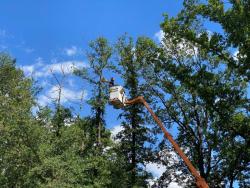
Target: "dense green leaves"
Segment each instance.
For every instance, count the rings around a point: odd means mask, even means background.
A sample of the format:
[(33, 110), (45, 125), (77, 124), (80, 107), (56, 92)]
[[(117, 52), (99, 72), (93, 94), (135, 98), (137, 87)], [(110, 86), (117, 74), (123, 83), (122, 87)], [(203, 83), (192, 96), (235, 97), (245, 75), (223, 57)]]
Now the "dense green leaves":
[[(161, 55), (158, 55), (158, 61), (153, 61), (149, 58), (150, 65), (147, 72), (151, 72), (151, 74), (144, 74), (145, 79), (151, 82), (149, 89), (152, 84), (158, 87), (152, 88), (158, 104), (163, 103), (158, 108), (158, 112), (168, 114), (162, 119), (167, 122), (175, 122), (171, 125), (178, 125), (179, 132), (177, 136), (178, 141), (183, 147), (188, 149), (187, 153), (204, 178), (207, 180), (211, 187), (222, 187), (227, 185), (232, 187), (234, 182), (238, 180), (242, 185), (247, 186), (250, 180), (246, 176), (249, 172), (249, 138), (245, 135), (249, 134), (249, 100), (246, 95), (247, 89), (247, 85), (245, 79), (248, 75), (248, 69), (247, 64), (243, 65), (248, 56), (241, 48), (247, 48), (249, 21), (248, 17), (241, 17), (250, 11), (245, 9), (247, 6), (245, 1), (232, 1), (232, 8), (225, 8), (225, 4), (221, 1), (209, 1), (205, 4), (191, 0), (184, 1), (184, 9), (174, 18), (165, 17), (162, 27), (164, 35), (160, 50), (154, 49)], [(223, 29), (222, 33), (208, 32), (202, 22), (201, 16), (208, 19), (213, 22), (219, 23)], [(236, 59), (232, 52), (232, 47), (240, 50)], [(154, 70), (157, 65), (161, 69)], [(242, 23), (242, 26), (235, 26)], [(176, 165), (176, 169), (180, 168)], [(161, 75), (157, 77), (154, 75)]]
[[(34, 101), (36, 92), (31, 79), (25, 77), (22, 71), (16, 67), (15, 60), (5, 54), (0, 54), (0, 187), (9, 187), (122, 187), (147, 187), (151, 174), (146, 171), (145, 167), (148, 162), (156, 162), (164, 165), (167, 169), (152, 187), (166, 187), (173, 181), (188, 187), (193, 187), (195, 181), (184, 164), (174, 153), (173, 149), (166, 140), (162, 140), (161, 133), (141, 104), (125, 107), (120, 115), (123, 129), (117, 136), (117, 140), (112, 140), (110, 131), (106, 127), (105, 110), (108, 99), (108, 84), (103, 75), (117, 74), (121, 77), (128, 97), (133, 98), (143, 95), (153, 108), (166, 127), (176, 131), (174, 137), (202, 176), (206, 179), (210, 187), (233, 187), (236, 183), (241, 187), (249, 187), (250, 150), (249, 83), (250, 22), (249, 1), (243, 0), (226, 2), (218, 0), (201, 1), (193, 0), (185, 0), (181, 12), (175, 17), (171, 18), (166, 15), (161, 27), (164, 35), (159, 45), (147, 37), (140, 37), (134, 42), (132, 38), (126, 36), (120, 37), (113, 47), (105, 38), (100, 37), (90, 43), (87, 55), (89, 66), (79, 70), (75, 70), (74, 74), (82, 78), (82, 85), (86, 88), (92, 88), (88, 102), (92, 110), (92, 114), (86, 117), (74, 116), (71, 109), (63, 106), (58, 98), (57, 103), (54, 108), (47, 107), (39, 108), (36, 114), (32, 114), (32, 108), (36, 105)], [(206, 27), (208, 22), (219, 25), (220, 29), (214, 33)]]
[(108, 98), (108, 87), (107, 83), (103, 82), (104, 78), (104, 74), (106, 70), (111, 70), (113, 66), (110, 61), (112, 53), (112, 49), (108, 43), (107, 39), (103, 38), (99, 38), (94, 41), (90, 42), (89, 46), (90, 50), (86, 53), (89, 61), (90, 68), (88, 69), (85, 68), (81, 70), (75, 70), (75, 74), (81, 77), (86, 80), (91, 84), (93, 88), (92, 93), (92, 97), (88, 102), (91, 106), (95, 117), (93, 119), (93, 124), (97, 127), (97, 131), (96, 135), (98, 144), (101, 145), (102, 141), (102, 135), (105, 134), (105, 128), (104, 126), (105, 122), (104, 118), (105, 110), (105, 106), (107, 102)]
[(20, 187), (26, 183), (26, 180), (29, 170), (40, 162), (37, 151), (39, 146), (40, 129), (31, 118), (31, 108), (33, 104), (32, 91), (32, 82), (23, 75), (22, 71), (15, 68), (15, 61), (5, 54), (1, 54), (0, 59), (0, 135), (0, 161), (1, 159), (0, 168), (1, 173), (0, 178), (2, 187)]
[[(121, 141), (120, 146), (120, 151), (125, 158), (125, 167), (129, 178), (127, 183), (127, 187), (139, 186), (145, 187), (147, 184), (146, 180), (149, 178), (149, 174), (145, 171), (139, 166), (144, 166), (146, 162), (152, 161), (152, 149), (149, 145), (154, 141), (152, 137), (150, 139), (150, 130), (145, 124), (145, 116), (142, 105), (132, 105), (124, 108), (124, 112), (119, 116), (125, 119), (124, 120), (121, 125), (124, 129), (118, 134), (117, 138)], [(140, 82), (141, 76), (140, 74), (142, 67), (139, 61), (142, 57), (143, 54), (140, 54), (140, 50), (139, 45), (134, 45), (132, 39), (126, 36), (122, 36), (118, 41), (116, 46), (119, 60), (119, 64), (121, 67), (122, 78), (124, 79), (124, 86), (128, 92), (127, 91), (128, 98), (134, 98), (144, 94)]]

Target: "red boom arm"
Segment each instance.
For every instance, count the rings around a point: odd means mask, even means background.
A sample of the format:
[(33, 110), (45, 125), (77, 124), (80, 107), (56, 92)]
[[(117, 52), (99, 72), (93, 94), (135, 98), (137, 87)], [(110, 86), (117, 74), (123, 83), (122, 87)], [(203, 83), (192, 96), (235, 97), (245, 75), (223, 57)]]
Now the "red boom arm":
[(172, 145), (177, 153), (183, 160), (191, 173), (195, 178), (196, 180), (196, 184), (198, 188), (209, 188), (209, 187), (204, 178), (202, 178), (196, 169), (192, 164), (188, 158), (181, 149), (177, 143), (176, 143), (171, 135), (166, 129), (163, 125), (159, 118), (157, 117), (148, 104), (142, 96), (140, 96), (134, 99), (130, 100), (129, 100), (124, 103), (127, 105), (131, 105), (137, 103), (141, 103), (145, 106), (152, 116), (158, 125), (164, 133), (165, 137), (169, 140)]

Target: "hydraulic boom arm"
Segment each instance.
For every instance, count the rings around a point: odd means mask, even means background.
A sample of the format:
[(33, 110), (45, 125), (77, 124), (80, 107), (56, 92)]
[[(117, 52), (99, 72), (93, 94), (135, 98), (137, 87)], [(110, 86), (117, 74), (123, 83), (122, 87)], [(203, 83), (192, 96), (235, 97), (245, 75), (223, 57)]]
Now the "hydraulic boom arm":
[(164, 135), (170, 142), (179, 156), (182, 158), (192, 175), (194, 176), (196, 180), (196, 184), (198, 188), (209, 188), (209, 187), (204, 178), (202, 178), (190, 161), (178, 145), (174, 140), (171, 135), (166, 129), (163, 125), (159, 118), (157, 117), (148, 104), (142, 96), (140, 96), (134, 99), (130, 100), (129, 100), (124, 103), (127, 105), (131, 105), (137, 103), (141, 103), (145, 106), (152, 116), (158, 125), (164, 133)]

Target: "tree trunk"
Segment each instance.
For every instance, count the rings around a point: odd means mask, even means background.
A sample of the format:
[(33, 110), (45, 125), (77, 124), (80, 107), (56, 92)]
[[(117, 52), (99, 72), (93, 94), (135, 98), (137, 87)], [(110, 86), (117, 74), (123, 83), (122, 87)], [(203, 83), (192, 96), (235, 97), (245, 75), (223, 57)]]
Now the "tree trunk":
[[(101, 132), (102, 124), (101, 126), (102, 120), (103, 117), (101, 116), (103, 115), (102, 110), (100, 106), (98, 106), (97, 111), (97, 140), (99, 147), (101, 144)], [(102, 73), (99, 77), (98, 90), (98, 99), (97, 99), (99, 104), (97, 105), (100, 105), (102, 100), (101, 95), (102, 89), (101, 85)]]
[(229, 188), (233, 188), (233, 186), (234, 178), (232, 178), (231, 177), (230, 182)]
[(132, 124), (132, 161), (131, 159), (132, 165), (132, 172), (131, 177), (132, 175), (131, 180), (132, 186), (134, 186), (136, 181), (136, 137), (135, 128), (136, 128), (133, 122)]
[(96, 130), (97, 128), (96, 132), (97, 136), (96, 134), (97, 144), (100, 145), (101, 145), (101, 126), (102, 128), (101, 121), (101, 108), (99, 107), (97, 108), (96, 119)]
[(101, 130), (102, 126), (101, 128), (101, 122), (99, 120), (98, 131), (98, 145), (101, 145)]

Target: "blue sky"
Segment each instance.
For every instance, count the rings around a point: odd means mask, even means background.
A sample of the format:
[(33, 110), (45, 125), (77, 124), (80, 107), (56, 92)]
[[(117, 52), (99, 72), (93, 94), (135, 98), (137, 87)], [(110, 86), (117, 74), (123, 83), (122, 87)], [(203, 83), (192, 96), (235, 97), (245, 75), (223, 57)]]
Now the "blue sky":
[[(139, 36), (147, 36), (156, 39), (155, 35), (160, 29), (160, 24), (163, 20), (163, 13), (167, 13), (171, 16), (176, 15), (181, 7), (181, 1), (151, 0), (146, 1), (140, 0), (105, 0), (76, 0), (70, 1), (60, 0), (27, 0), (23, 1), (15, 0), (2, 0), (0, 3), (1, 8), (0, 17), (0, 51), (6, 51), (16, 58), (18, 66), (23, 67), (26, 73), (34, 76), (44, 88), (41, 94), (48, 93), (56, 83), (48, 78), (49, 73), (52, 65), (53, 71), (59, 71), (59, 64), (68, 64), (72, 63), (84, 66), (88, 63), (84, 53), (87, 48), (89, 41), (95, 39), (100, 36), (104, 36), (113, 44), (118, 38), (126, 32), (135, 38)], [(85, 89), (88, 94), (91, 92), (87, 88), (81, 87), (79, 81), (74, 87), (75, 78), (67, 74), (67, 79), (72, 83), (64, 83), (67, 90), (67, 99), (72, 95), (82, 95), (78, 90)], [(120, 113), (108, 107), (107, 116), (107, 124), (111, 127), (117, 124), (116, 116), (112, 115)], [(90, 113), (89, 108), (85, 110), (85, 115)], [(46, 99), (41, 96), (39, 102)]]
[(38, 0), (34, 1), (30, 0), (21, 1), (15, 0), (2, 0), (0, 3), (1, 8), (0, 17), (0, 25), (2, 30), (6, 30), (7, 34), (11, 34), (15, 39), (13, 42), (17, 43), (24, 42), (25, 46), (34, 49), (34, 52), (27, 57), (20, 53), (16, 52), (12, 49), (14, 55), (24, 63), (32, 63), (32, 58), (36, 58), (36, 56), (42, 57), (46, 59), (52, 58), (60, 49), (74, 45), (79, 46), (85, 49), (89, 41), (100, 36), (107, 37), (109, 40), (114, 41), (125, 32), (134, 37), (142, 35), (153, 37), (155, 32), (159, 31), (159, 25), (163, 19), (162, 13), (166, 12), (174, 16), (178, 11), (180, 7), (180, 1), (147, 0), (149, 1), (138, 0), (134, 1), (130, 0), (108, 0), (104, 1), (98, 0), (76, 0), (70, 1), (60, 0)]
[[(107, 0), (74, 0), (70, 1), (62, 0), (22, 0), (1, 0), (0, 5), (1, 9), (0, 14), (0, 50), (8, 53), (13, 57), (17, 59), (17, 65), (22, 68), (27, 76), (32, 76), (38, 81), (38, 85), (44, 87), (38, 98), (38, 102), (43, 105), (48, 104), (56, 97), (57, 89), (57, 84), (51, 75), (51, 71), (55, 73), (64, 86), (63, 93), (64, 97), (63, 101), (64, 105), (69, 105), (75, 107), (75, 113), (79, 112), (79, 97), (84, 99), (82, 107), (85, 111), (80, 113), (83, 115), (90, 115), (91, 111), (84, 101), (90, 96), (91, 91), (86, 83), (80, 81), (70, 74), (71, 64), (77, 67), (87, 66), (88, 62), (84, 53), (87, 48), (89, 41), (101, 36), (105, 37), (113, 44), (119, 37), (125, 33), (135, 38), (139, 36), (146, 36), (157, 40), (156, 34), (160, 29), (160, 24), (163, 20), (163, 13), (167, 13), (171, 16), (176, 15), (182, 6), (180, 0)], [(119, 130), (119, 122), (116, 118), (121, 111), (115, 110), (109, 106), (107, 107), (106, 118), (108, 128), (116, 127), (115, 131)], [(160, 175), (164, 169), (163, 167), (158, 168), (153, 164), (149, 164), (156, 176)], [(61, 64), (66, 73), (64, 79), (59, 73), (61, 70)]]
[[(66, 79), (60, 78), (65, 86), (64, 93), (65, 97), (63, 102), (69, 105), (76, 106), (75, 103), (79, 102), (79, 96), (86, 100), (90, 94), (90, 90), (86, 83), (82, 83), (70, 74), (70, 64), (73, 63), (75, 67), (87, 66), (88, 63), (84, 53), (87, 48), (88, 42), (100, 36), (104, 36), (113, 44), (118, 38), (126, 32), (131, 36), (135, 38), (139, 36), (146, 36), (151, 38), (157, 40), (156, 33), (160, 32), (160, 24), (163, 20), (163, 13), (167, 13), (171, 16), (175, 16), (180, 10), (183, 2), (179, 0), (74, 0), (70, 1), (62, 0), (1, 0), (0, 5), (1, 9), (0, 14), (0, 51), (8, 52), (11, 56), (17, 59), (17, 65), (22, 68), (28, 76), (32, 75), (44, 89), (38, 97), (38, 102), (45, 103), (55, 96), (56, 89), (55, 87), (56, 83), (50, 73), (51, 70), (56, 73), (60, 73), (60, 65), (63, 64), (66, 74)], [(114, 109), (108, 105), (106, 116), (107, 123), (110, 128), (120, 125), (117, 116), (120, 111)], [(83, 115), (90, 115), (90, 108), (83, 102), (84, 111)], [(155, 170), (155, 174), (159, 173), (156, 167), (151, 165)], [(78, 112), (79, 108), (74, 110)], [(161, 171), (165, 170), (160, 167)]]

